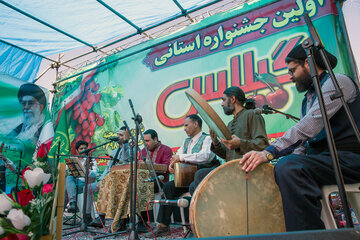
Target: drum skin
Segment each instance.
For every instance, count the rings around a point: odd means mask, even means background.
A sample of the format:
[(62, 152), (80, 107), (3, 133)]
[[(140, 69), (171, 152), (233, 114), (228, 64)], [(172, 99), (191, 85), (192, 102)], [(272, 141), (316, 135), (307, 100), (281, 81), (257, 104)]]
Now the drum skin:
[(218, 137), (222, 137), (222, 138), (230, 140), (231, 138), (231, 134), (225, 124), (221, 119), (217, 113), (215, 111), (206, 101), (202, 96), (193, 89), (190, 88), (185, 91), (185, 93), (189, 100), (202, 118), (206, 123), (209, 127), (209, 128), (213, 130)]
[(211, 172), (199, 185), (193, 195), (190, 205), (190, 209), (189, 218), (192, 230), (196, 237), (213, 237), (243, 235), (262, 234), (280, 232), (286, 232), (285, 227), (281, 197), (278, 187), (275, 182), (273, 170), (274, 167), (270, 164), (266, 163), (260, 165), (252, 172), (248, 175), (242, 170), (238, 160), (233, 160), (222, 165)]

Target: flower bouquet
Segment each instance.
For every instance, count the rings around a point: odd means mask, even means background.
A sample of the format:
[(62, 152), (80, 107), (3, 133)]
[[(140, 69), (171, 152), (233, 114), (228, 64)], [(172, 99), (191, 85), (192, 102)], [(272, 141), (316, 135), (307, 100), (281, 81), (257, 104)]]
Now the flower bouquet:
[(2, 216), (0, 219), (0, 239), (19, 239), (23, 240), (30, 239), (41, 239), (41, 236), (49, 234), (49, 228), (52, 208), (54, 197), (53, 184), (47, 184), (51, 176), (51, 174), (44, 173), (43, 169), (39, 168), (32, 170), (28, 169), (23, 173), (25, 189), (15, 193), (7, 195), (4, 193), (0, 194), (0, 215)]

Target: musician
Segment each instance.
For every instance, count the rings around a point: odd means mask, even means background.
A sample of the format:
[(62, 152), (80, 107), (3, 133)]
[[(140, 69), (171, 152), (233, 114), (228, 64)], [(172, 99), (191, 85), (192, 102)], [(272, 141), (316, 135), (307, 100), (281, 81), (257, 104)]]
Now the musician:
[(117, 143), (119, 144), (118, 148), (114, 149), (111, 153), (110, 156), (113, 158), (108, 163), (106, 168), (99, 179), (98, 183), (97, 184), (99, 188), (101, 184), (101, 180), (110, 172), (112, 166), (114, 166), (122, 164), (130, 163), (130, 147), (128, 142), (130, 138), (130, 136), (125, 126), (123, 126), (117, 134), (118, 139)]
[[(162, 142), (158, 140), (158, 135), (156, 131), (152, 129), (148, 129), (143, 133), (145, 144), (149, 151), (152, 162), (158, 164), (165, 164), (169, 166), (172, 155), (173, 154), (171, 148), (161, 143)], [(168, 172), (164, 174), (164, 178), (163, 182), (168, 182), (169, 178), (169, 172)], [(143, 157), (148, 158), (147, 153), (145, 148), (143, 148), (141, 152)], [(156, 184), (154, 188), (157, 188)]]
[[(182, 194), (190, 191), (192, 194), (197, 186), (206, 175), (215, 167), (219, 165), (219, 163), (216, 159), (215, 154), (210, 150), (211, 142), (211, 137), (203, 132), (201, 131), (202, 127), (202, 120), (198, 115), (194, 114), (187, 116), (184, 122), (184, 130), (189, 137), (185, 139), (184, 143), (182, 145), (178, 150), (176, 154), (172, 157), (169, 169), (171, 173), (175, 173), (173, 167), (176, 162), (181, 162), (198, 164), (199, 168), (195, 175), (195, 177), (189, 188), (176, 188), (173, 180), (165, 184), (163, 188), (166, 198), (173, 200), (177, 198)], [(171, 234), (169, 226), (173, 210), (172, 206), (161, 205), (159, 211), (157, 221), (160, 223), (154, 231), (154, 235), (157, 237), (164, 236)], [(143, 236), (153, 238), (151, 231)]]
[[(117, 134), (118, 139), (117, 143), (119, 144), (118, 148), (114, 149), (111, 153), (112, 160), (108, 161), (107, 167), (106, 168), (100, 177), (97, 182), (90, 183), (89, 190), (90, 188), (93, 194), (99, 192), (101, 185), (102, 180), (110, 171), (113, 166), (115, 166), (128, 163), (130, 162), (130, 147), (128, 141), (130, 138), (130, 136), (125, 126), (123, 126)], [(97, 227), (101, 228), (102, 224), (101, 223), (105, 224), (105, 213), (102, 213), (98, 212), (98, 213), (100, 220), (98, 219), (92, 219), (92, 221), (88, 220), (92, 217), (90, 216), (86, 215), (87, 221), (90, 221), (87, 226)]]
[(13, 172), (15, 173), (16, 171), (16, 167), (14, 163), (8, 158), (6, 157), (1, 153), (0, 154), (0, 190), (1, 192), (5, 192), (6, 190), (6, 169), (8, 169)]
[(257, 114), (253, 109), (256, 105), (252, 99), (247, 99), (242, 89), (238, 87), (230, 87), (224, 91), (221, 105), (226, 115), (233, 115), (234, 117), (227, 126), (232, 136), (232, 140), (221, 139), (221, 143), (218, 139), (215, 133), (210, 129), (210, 133), (212, 140), (211, 150), (217, 155), (227, 161), (240, 158), (247, 152), (253, 150), (263, 150), (269, 145), (265, 128), (265, 122), (261, 114)]
[[(83, 177), (78, 177), (76, 178), (71, 175), (68, 174), (65, 180), (65, 184), (67, 191), (69, 201), (67, 209), (68, 213), (69, 212), (75, 213), (77, 210), (76, 201), (75, 203), (76, 197), (76, 187), (77, 185), (78, 189), (82, 189), (85, 185), (85, 178)], [(96, 160), (92, 159), (90, 165), (91, 165), (89, 173), (89, 183), (95, 182), (96, 180), (97, 173), (98, 169), (97, 167)], [(88, 144), (86, 141), (80, 140), (76, 143), (76, 155), (80, 155), (80, 153), (88, 148)], [(87, 205), (86, 214), (89, 214), (91, 211), (91, 197), (90, 192), (89, 190), (87, 196), (88, 200)], [(86, 161), (87, 159), (85, 155), (84, 157), (79, 159), (84, 168), (86, 167)]]
[[(317, 96), (311, 76), (308, 62), (305, 51), (300, 44), (290, 51), (285, 60), (290, 78), (295, 84), (298, 92), (306, 92), (302, 105), (301, 114), (301, 120), (281, 137), (277, 138), (271, 145), (261, 152), (251, 151), (244, 156), (240, 163), (244, 164), (243, 170), (252, 171), (260, 164), (272, 159), (283, 156), (275, 166), (275, 179), (281, 192), (286, 226), (287, 231), (318, 229), (324, 229), (324, 224), (320, 218), (321, 210), (320, 200), (322, 196), (321, 187), (325, 185), (331, 185), (336, 184), (332, 161), (329, 151), (324, 130), (324, 126)], [(334, 138), (338, 156), (345, 183), (353, 183), (360, 182), (360, 145), (356, 137), (345, 112), (340, 99), (331, 100), (330, 96), (335, 92), (333, 83), (325, 69), (325, 65), (318, 50), (314, 50), (314, 56), (326, 108)], [(348, 76), (337, 73), (336, 77), (341, 89), (358, 126), (360, 125), (360, 101), (359, 90)], [(331, 67), (335, 67), (337, 63), (336, 57), (327, 52)]]

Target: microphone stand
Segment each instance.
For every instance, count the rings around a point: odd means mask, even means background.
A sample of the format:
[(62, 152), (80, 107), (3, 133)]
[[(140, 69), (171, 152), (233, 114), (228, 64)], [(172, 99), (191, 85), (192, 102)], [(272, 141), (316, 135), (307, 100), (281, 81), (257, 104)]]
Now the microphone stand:
[[(159, 183), (157, 183), (155, 179), (157, 176), (155, 178), (156, 173), (155, 171), (153, 172), (152, 169), (150, 169), (145, 157), (143, 155), (140, 149), (138, 149), (138, 152), (143, 160), (148, 171), (149, 171), (150, 177), (154, 179), (154, 183), (155, 181), (160, 190), (161, 188), (161, 193), (163, 196), (163, 192)], [(147, 156), (151, 156), (150, 155), (149, 151), (146, 145), (144, 144), (144, 147), (147, 153)], [(123, 121), (124, 125), (130, 133), (130, 129), (127, 124), (126, 121)], [(135, 138), (130, 134), (130, 136), (133, 142), (135, 142)], [(142, 141), (144, 142), (144, 139), (141, 131), (140, 130)], [(154, 173), (154, 172), (155, 172), (155, 176)]]
[[(139, 239), (138, 233), (137, 232), (135, 215), (136, 213), (136, 189), (137, 181), (137, 157), (134, 153), (133, 147), (134, 149), (135, 147), (135, 154), (138, 150), (138, 135), (139, 131), (138, 124), (137, 124), (136, 131), (135, 142), (132, 143), (134, 144), (130, 144), (130, 155), (131, 157), (130, 168), (130, 217), (129, 229), (130, 231), (128, 240), (129, 239)], [(136, 116), (133, 120), (137, 123), (138, 121), (139, 120)]]
[[(150, 165), (152, 169), (152, 174), (154, 177), (154, 178), (159, 190), (159, 192), (162, 198), (166, 199), (166, 197), (161, 186), (153, 163), (150, 158), (150, 160)], [(139, 131), (142, 142), (146, 143), (145, 142), (144, 137), (142, 131), (140, 131), (140, 127), (139, 124), (141, 123), (134, 122), (136, 123), (138, 128), (139, 128)], [(133, 113), (136, 119), (137, 116), (134, 110), (131, 99), (129, 99), (129, 102), (132, 109)], [(144, 146), (144, 147), (146, 151), (148, 157), (151, 158), (150, 157), (150, 153), (145, 143)], [(137, 144), (138, 146), (138, 142), (136, 142)], [(145, 162), (146, 164), (146, 161)]]
[(89, 154), (91, 151), (104, 145), (111, 143), (113, 141), (109, 141), (107, 142), (106, 142), (97, 146), (87, 149), (81, 152), (79, 152), (79, 155), (84, 154), (86, 155), (86, 160), (85, 169), (86, 167), (85, 174), (85, 185), (84, 192), (83, 197), (84, 195), (83, 204), (83, 215), (82, 222), (80, 226), (80, 229), (76, 231), (63, 234), (62, 236), (70, 235), (75, 233), (82, 232), (88, 232), (98, 234), (102, 234), (106, 235), (108, 233), (104, 233), (99, 231), (94, 231), (88, 230), (87, 223), (86, 225), (85, 219), (87, 204), (91, 204), (87, 202), (88, 185), (89, 181), (89, 168), (91, 156)]
[(22, 175), (21, 170), (22, 152), (23, 154), (22, 150), (20, 153), (20, 157), (18, 169), (16, 183), (15, 188), (15, 192), (16, 194), (15, 195), (17, 199), (18, 186), (20, 175)]
[[(135, 155), (132, 162), (131, 160), (130, 170), (131, 174), (130, 175), (130, 184), (131, 182), (130, 191), (130, 230), (129, 239), (133, 240), (134, 239), (139, 239), (137, 232), (135, 221), (136, 207), (136, 199), (137, 171), (137, 158)], [(134, 116), (133, 119), (136, 125), (135, 144), (135, 150), (134, 152), (137, 153), (138, 151), (138, 141), (139, 133), (140, 133), (142, 141), (145, 142), (144, 139), (143, 135), (140, 129), (141, 118), (138, 113), (137, 115), (135, 112), (131, 99), (129, 99), (129, 104), (131, 109)], [(163, 195), (163, 191), (161, 187), (153, 164), (151, 160), (150, 159), (150, 165), (152, 166), (153, 174), (154, 178), (155, 176), (155, 180), (159, 188), (159, 192)], [(145, 144), (145, 148), (148, 156), (150, 157), (150, 154)], [(133, 153), (132, 149), (130, 154), (134, 154)], [(126, 125), (128, 130), (129, 130), (128, 126)]]
[(263, 110), (266, 111), (272, 111), (276, 113), (278, 113), (284, 115), (287, 119), (291, 119), (295, 121), (299, 121), (301, 119), (299, 118), (294, 116), (280, 111), (271, 107), (268, 105), (263, 105)]
[(102, 144), (96, 146), (85, 150), (81, 152), (79, 152), (79, 155), (84, 154), (86, 154), (88, 157), (88, 153), (91, 151), (104, 145), (106, 145), (114, 141), (112, 140), (107, 142), (106, 142)]
[(326, 111), (324, 99), (321, 90), (321, 86), (316, 66), (315, 60), (313, 54), (313, 50), (315, 47), (319, 50), (323, 60), (332, 80), (336, 90), (334, 94), (331, 97), (331, 101), (337, 98), (341, 98), (342, 104), (345, 110), (357, 137), (360, 143), (360, 136), (359, 131), (356, 126), (355, 122), (345, 101), (343, 97), (343, 94), (333, 73), (328, 59), (326, 54), (324, 50), (324, 46), (320, 38), (307, 13), (306, 13), (304, 17), (310, 33), (310, 37), (305, 40), (302, 45), (306, 52), (307, 57), (309, 64), (310, 69), (310, 73), (314, 83), (317, 95), (323, 120), (329, 149), (333, 163), (336, 181), (339, 189), (339, 194), (342, 200), (342, 204), (343, 204), (346, 222), (346, 227), (354, 228), (354, 225), (351, 216), (346, 192), (345, 190), (343, 177), (340, 166), (337, 152), (335, 147), (335, 143), (333, 135), (331, 129), (329, 118)]

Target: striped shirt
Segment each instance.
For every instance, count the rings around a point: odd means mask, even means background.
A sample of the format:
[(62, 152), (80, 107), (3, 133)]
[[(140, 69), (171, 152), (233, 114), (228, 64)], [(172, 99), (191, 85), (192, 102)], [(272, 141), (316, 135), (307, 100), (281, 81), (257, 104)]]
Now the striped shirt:
[[(267, 148), (265, 150), (273, 154), (275, 158), (277, 158), (292, 153), (301, 154), (305, 153), (305, 149), (302, 145), (309, 139), (313, 138), (315, 136), (323, 129), (324, 125), (321, 112), (320, 107), (313, 83), (305, 95), (306, 101), (306, 107), (302, 111), (301, 118), (299, 122), (288, 130), (283, 136), (278, 138)], [(322, 73), (320, 77), (322, 84), (321, 89), (323, 96), (327, 114), (330, 119), (342, 106), (341, 99), (339, 98), (331, 101), (330, 96), (335, 93), (335, 88), (329, 75)], [(358, 91), (353, 82), (348, 76), (341, 74), (336, 74), (336, 78), (344, 95), (344, 99), (348, 104), (354, 101), (358, 93)]]

